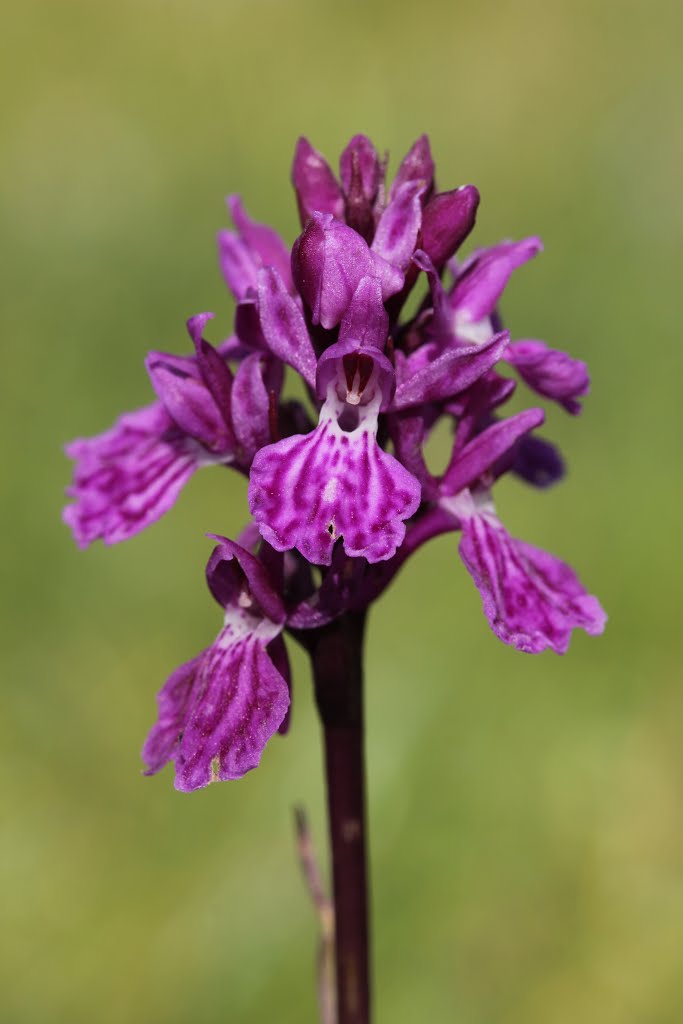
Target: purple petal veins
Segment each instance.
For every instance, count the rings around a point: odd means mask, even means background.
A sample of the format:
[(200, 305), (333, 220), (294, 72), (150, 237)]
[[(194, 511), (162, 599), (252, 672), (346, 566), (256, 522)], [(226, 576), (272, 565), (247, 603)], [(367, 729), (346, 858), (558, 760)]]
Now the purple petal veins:
[(63, 510), (63, 519), (73, 532), (77, 544), (83, 548), (99, 538), (109, 545), (128, 539), (156, 521), (172, 507), (184, 485), (198, 468), (220, 460), (179, 431), (159, 402), (123, 415), (109, 431), (91, 438), (74, 440), (66, 448), (67, 455), (76, 461), (73, 484), (67, 489), (67, 495), (77, 500)]
[(503, 642), (527, 653), (538, 653), (548, 647), (560, 655), (566, 652), (573, 628), (581, 628), (591, 635), (602, 633), (607, 618), (596, 597), (587, 593), (570, 567), (550, 554), (511, 537), (497, 518), (487, 495), (472, 495), (467, 491), (450, 500), (449, 508), (460, 520), (462, 531), (460, 554), (481, 595), (485, 614), (494, 632)]
[[(215, 781), (239, 778), (258, 765), (267, 741), (283, 725), (290, 703), (286, 658), (276, 644), (285, 622), (280, 601), (270, 586), (264, 570), (253, 556), (225, 538), (220, 538), (207, 567), (207, 577), (215, 597), (225, 604), (224, 626), (213, 644), (173, 673), (158, 696), (159, 715), (142, 751), (148, 774), (154, 774), (170, 761), (176, 762), (175, 788), (188, 793)], [(275, 644), (276, 667), (267, 649)]]
[(265, 539), (278, 551), (296, 548), (312, 563), (329, 565), (336, 540), (341, 536), (346, 554), (373, 562), (391, 558), (405, 535), (404, 521), (416, 512), (422, 491), (418, 482), (394, 457), (383, 451), (376, 442), (377, 420), (383, 397), (384, 365), (366, 349), (355, 354), (349, 352), (337, 359), (335, 373), (328, 378), (326, 399), (316, 429), (308, 435), (295, 435), (259, 451), (251, 468), (249, 491), (250, 509)]

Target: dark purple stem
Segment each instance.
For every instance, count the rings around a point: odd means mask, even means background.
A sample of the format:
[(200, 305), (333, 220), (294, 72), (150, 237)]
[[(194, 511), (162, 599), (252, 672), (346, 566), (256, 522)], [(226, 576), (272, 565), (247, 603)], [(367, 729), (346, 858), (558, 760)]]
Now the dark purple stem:
[(337, 1024), (370, 1024), (370, 993), (368, 895), (366, 851), (365, 787), (362, 654), (365, 613), (348, 613), (310, 635), (308, 645), (312, 660), (316, 700), (323, 727), (329, 827), (331, 847), (335, 925), (335, 948), (337, 1011)]

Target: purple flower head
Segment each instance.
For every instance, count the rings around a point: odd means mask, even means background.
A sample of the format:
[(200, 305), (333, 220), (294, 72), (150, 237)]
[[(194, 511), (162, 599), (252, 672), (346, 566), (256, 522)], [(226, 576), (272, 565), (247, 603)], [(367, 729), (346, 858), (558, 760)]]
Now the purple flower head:
[(244, 549), (223, 537), (219, 541), (207, 565), (207, 582), (214, 597), (224, 609), (224, 625), (213, 644), (172, 673), (158, 696), (159, 716), (144, 745), (142, 756), (151, 775), (173, 760), (176, 772), (175, 787), (187, 793), (219, 780), (238, 779), (259, 764), (266, 743), (282, 725), (289, 707), (288, 667), (282, 663), (284, 649), (278, 640), (286, 619), (282, 604), (262, 564)]
[[(248, 501), (253, 519), (237, 543), (220, 537), (207, 569), (208, 586), (224, 611), (224, 625), (214, 643), (173, 673), (159, 695), (159, 718), (142, 752), (150, 774), (173, 760), (178, 789), (193, 790), (217, 779), (238, 778), (256, 765), (271, 734), (287, 729), (290, 670), (282, 634), (288, 630), (298, 638), (363, 611), (384, 592), (409, 557), (439, 532), (461, 532), (460, 553), (480, 592), (486, 616), (498, 638), (524, 652), (565, 651), (573, 628), (596, 634), (604, 627), (605, 614), (569, 567), (552, 556), (510, 537), (493, 510), (497, 480), (509, 473), (539, 489), (558, 482), (564, 473), (563, 456), (542, 435), (544, 410), (533, 407), (505, 416), (505, 406), (519, 382), (574, 414), (590, 383), (585, 364), (538, 340), (517, 340), (500, 316), (506, 287), (514, 271), (542, 250), (536, 236), (458, 255), (473, 229), (480, 199), (473, 184), (436, 192), (434, 162), (426, 135), (415, 141), (390, 180), (388, 161), (365, 135), (355, 135), (341, 153), (338, 173), (304, 137), (297, 144), (291, 173), (303, 230), (290, 249), (271, 228), (248, 217), (237, 197), (227, 199), (235, 230), (219, 233), (220, 268), (236, 300), (234, 334), (216, 348), (203, 337), (210, 313), (188, 320), (192, 354), (149, 353), (145, 363), (158, 401), (121, 418), (108, 433), (67, 447), (76, 465), (65, 519), (82, 547), (99, 537), (109, 544), (131, 536), (167, 512), (194, 470), (207, 464), (233, 468), (248, 477)], [(425, 453), (431, 434), (445, 421), (452, 430), (452, 448), (444, 471), (435, 474)], [(283, 397), (283, 382), (298, 378), (297, 398)], [(413, 288), (419, 290), (411, 313), (405, 303)]]

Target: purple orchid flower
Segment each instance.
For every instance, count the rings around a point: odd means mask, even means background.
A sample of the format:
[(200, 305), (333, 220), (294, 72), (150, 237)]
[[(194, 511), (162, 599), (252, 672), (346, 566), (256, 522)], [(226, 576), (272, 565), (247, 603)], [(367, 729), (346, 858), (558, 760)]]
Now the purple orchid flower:
[(251, 467), (249, 494), (250, 509), (265, 539), (279, 552), (295, 547), (312, 563), (329, 565), (335, 541), (341, 537), (346, 554), (373, 562), (391, 558), (405, 535), (403, 521), (413, 515), (420, 503), (420, 485), (397, 460), (381, 449), (376, 440), (380, 410), (389, 406), (394, 382), (394, 371), (382, 350), (389, 324), (383, 305), (379, 281), (366, 276), (359, 283), (340, 330), (339, 341), (325, 351), (318, 362), (316, 383), (319, 397), (324, 399), (317, 428), (309, 434), (291, 436), (259, 451)]
[(159, 717), (141, 752), (149, 774), (154, 774), (172, 760), (176, 766), (175, 788), (188, 793), (215, 781), (240, 778), (258, 765), (267, 742), (285, 721), (290, 702), (286, 654), (280, 638), (286, 611), (261, 562), (239, 545), (225, 538), (215, 537), (219, 542), (206, 566), (207, 581), (212, 594), (225, 611), (224, 625), (213, 644), (173, 672), (158, 695)]
[[(387, 162), (364, 135), (355, 135), (341, 154), (339, 177), (306, 138), (298, 141), (291, 171), (303, 230), (290, 249), (272, 229), (249, 218), (237, 196), (227, 199), (235, 229), (218, 234), (221, 271), (236, 300), (235, 333), (216, 349), (202, 336), (211, 313), (187, 321), (194, 352), (186, 357), (153, 351), (145, 362), (158, 401), (121, 417), (109, 432), (67, 446), (76, 466), (65, 518), (81, 547), (98, 538), (109, 544), (129, 538), (165, 514), (196, 469), (209, 465), (230, 466), (249, 477), (248, 500), (253, 520), (238, 544), (219, 537), (207, 571), (210, 589), (225, 611), (225, 625), (214, 644), (173, 673), (159, 696), (160, 716), (143, 751), (150, 773), (174, 760), (178, 788), (190, 791), (215, 779), (238, 778), (257, 764), (268, 738), (287, 723), (289, 673), (282, 633), (288, 630), (299, 638), (363, 612), (387, 588), (409, 556), (437, 533), (461, 531), (460, 553), (481, 594), (486, 616), (498, 638), (522, 651), (566, 651), (572, 629), (601, 632), (606, 616), (572, 571), (554, 557), (510, 537), (494, 511), (492, 492), (499, 477), (510, 472), (540, 488), (558, 481), (565, 465), (558, 450), (535, 432), (543, 425), (543, 411), (535, 408), (501, 418), (517, 382), (499, 371), (511, 368), (532, 391), (576, 414), (590, 384), (585, 364), (537, 340), (511, 341), (498, 310), (512, 273), (542, 250), (536, 236), (481, 249), (462, 261), (456, 254), (475, 224), (480, 195), (472, 184), (438, 193), (428, 137), (418, 139), (400, 163), (393, 181), (387, 181)], [(433, 475), (424, 456), (430, 434), (445, 418), (453, 427), (453, 451), (443, 474)], [(284, 399), (281, 389), (285, 372), (301, 378), (304, 398)], [(406, 297), (421, 284), (425, 293), (414, 314), (404, 314)]]
[(549, 647), (560, 655), (566, 653), (572, 629), (581, 628), (591, 635), (603, 633), (606, 617), (596, 597), (587, 593), (571, 568), (553, 555), (511, 537), (498, 519), (489, 493), (465, 490), (449, 503), (449, 509), (458, 517), (462, 531), (460, 554), (481, 595), (486, 618), (495, 634), (504, 642), (523, 652), (538, 653)]

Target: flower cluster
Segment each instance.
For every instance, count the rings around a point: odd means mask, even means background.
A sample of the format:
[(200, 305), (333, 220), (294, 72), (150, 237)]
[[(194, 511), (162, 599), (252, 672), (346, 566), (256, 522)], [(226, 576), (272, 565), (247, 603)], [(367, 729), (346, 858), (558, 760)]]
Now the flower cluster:
[[(462, 261), (454, 256), (474, 226), (480, 195), (472, 185), (438, 193), (428, 139), (417, 139), (388, 185), (384, 161), (366, 136), (358, 135), (343, 149), (338, 176), (303, 137), (298, 143), (291, 172), (303, 229), (290, 251), (274, 230), (250, 220), (237, 196), (227, 200), (236, 230), (218, 234), (220, 268), (236, 302), (234, 334), (215, 347), (204, 336), (211, 313), (188, 320), (192, 355), (151, 352), (145, 362), (157, 400), (120, 418), (111, 431), (67, 446), (76, 466), (65, 518), (81, 547), (101, 538), (107, 545), (129, 538), (164, 515), (196, 469), (209, 465), (230, 466), (248, 476), (251, 521), (237, 543), (219, 536), (207, 568), (208, 586), (225, 613), (223, 628), (212, 645), (173, 673), (159, 695), (159, 717), (142, 751), (150, 774), (173, 760), (178, 788), (189, 792), (214, 780), (236, 778), (257, 765), (269, 737), (286, 728), (290, 698), (288, 662), (282, 632), (318, 629), (348, 611), (361, 611), (380, 595), (409, 555), (437, 533), (460, 531), (460, 555), (481, 596), (486, 617), (498, 638), (524, 652), (566, 651), (573, 628), (601, 633), (606, 615), (566, 563), (509, 535), (496, 514), (491, 489), (503, 474), (512, 473), (540, 488), (562, 477), (562, 459), (551, 444), (535, 433), (545, 416), (538, 407), (502, 419), (500, 411), (520, 379), (534, 392), (576, 415), (589, 384), (585, 364), (536, 340), (511, 340), (497, 309), (511, 273), (540, 252), (537, 237), (476, 250)], [(452, 451), (443, 475), (430, 473), (423, 451), (429, 435), (444, 416), (452, 425)], [(286, 369), (303, 378), (307, 402), (282, 397)], [(421, 285), (425, 295), (410, 317), (403, 314), (408, 295)]]

